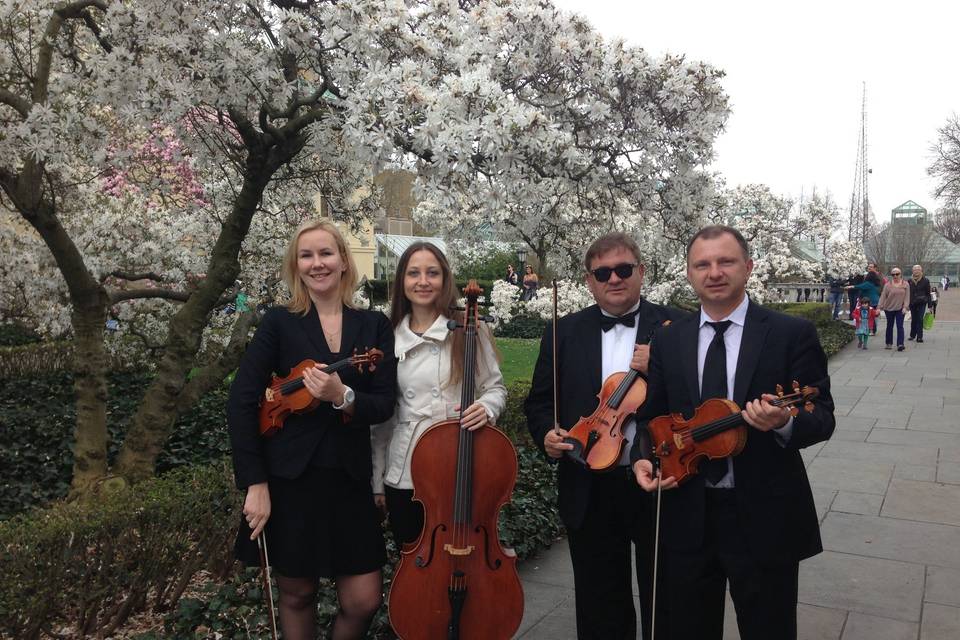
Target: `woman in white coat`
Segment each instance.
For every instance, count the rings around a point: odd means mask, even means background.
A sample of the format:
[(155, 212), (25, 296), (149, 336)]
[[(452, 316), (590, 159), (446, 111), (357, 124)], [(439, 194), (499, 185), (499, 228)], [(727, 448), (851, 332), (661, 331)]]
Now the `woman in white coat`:
[[(423, 524), (422, 504), (412, 501), (411, 457), (418, 438), (433, 424), (460, 416), (461, 383), (463, 378), (464, 334), (463, 330), (449, 331), (446, 323), (454, 315), (458, 294), (449, 265), (443, 253), (434, 244), (419, 242), (411, 245), (400, 258), (392, 292), (391, 319), (395, 333), (395, 353), (397, 357), (397, 404), (392, 420), (373, 427), (371, 436), (373, 452), (373, 490), (377, 504), (388, 512), (390, 528), (399, 549), (418, 540)], [(469, 429), (478, 429), (495, 422), (506, 405), (506, 394), (491, 331), (481, 322), (478, 333), (476, 376), (476, 401), (463, 412), (462, 427)]]

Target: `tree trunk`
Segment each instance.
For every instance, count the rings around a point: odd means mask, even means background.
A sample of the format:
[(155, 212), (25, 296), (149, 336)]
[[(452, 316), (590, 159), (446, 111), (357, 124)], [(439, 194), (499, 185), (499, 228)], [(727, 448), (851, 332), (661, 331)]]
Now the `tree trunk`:
[[(157, 373), (133, 419), (113, 472), (132, 482), (153, 476), (156, 459), (165, 444), (176, 418), (193, 403), (180, 401), (199, 396), (198, 384), (207, 384), (210, 388), (222, 381), (205, 374), (196, 385), (187, 386), (187, 374), (195, 363), (203, 331), (222, 293), (233, 285), (240, 271), (239, 253), (265, 189), (275, 171), (298, 154), (307, 139), (299, 133), (278, 141), (275, 136), (254, 132), (247, 122), (237, 123), (249, 150), (243, 185), (230, 214), (224, 222), (210, 259), (206, 279), (171, 320), (163, 357), (159, 363)], [(234, 355), (239, 360), (240, 350)], [(240, 119), (231, 114), (235, 121)]]
[(74, 434), (74, 462), (70, 494), (80, 495), (88, 492), (107, 472), (107, 394), (106, 375), (109, 363), (104, 348), (103, 335), (107, 312), (106, 293), (100, 288), (101, 295), (93, 297), (81, 308), (76, 307), (72, 317), (74, 333), (74, 357), (73, 370), (76, 399), (76, 422)]

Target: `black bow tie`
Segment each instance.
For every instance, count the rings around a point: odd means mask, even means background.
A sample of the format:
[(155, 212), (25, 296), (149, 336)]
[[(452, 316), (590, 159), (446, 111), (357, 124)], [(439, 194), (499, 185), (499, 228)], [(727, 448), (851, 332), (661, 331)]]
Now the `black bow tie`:
[(601, 328), (603, 332), (606, 332), (613, 328), (616, 324), (621, 324), (628, 327), (634, 327), (636, 322), (636, 318), (639, 312), (639, 308), (635, 311), (621, 316), (616, 317), (605, 315), (601, 315)]

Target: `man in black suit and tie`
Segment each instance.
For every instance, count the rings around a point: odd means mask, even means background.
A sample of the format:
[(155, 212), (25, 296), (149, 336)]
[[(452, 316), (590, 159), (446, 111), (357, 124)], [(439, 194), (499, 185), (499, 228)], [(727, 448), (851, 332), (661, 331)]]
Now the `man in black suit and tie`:
[[(756, 304), (746, 296), (746, 284), (753, 267), (746, 240), (731, 227), (711, 226), (699, 230), (687, 246), (687, 277), (701, 301), (701, 312), (656, 332), (650, 361), (647, 404), (641, 409), (643, 419), (676, 412), (690, 417), (697, 406), (708, 398), (728, 398), (742, 407), (748, 439), (740, 455), (701, 463), (699, 472), (678, 488), (675, 478), (663, 479), (660, 543), (662, 581), (658, 580), (657, 640), (721, 640), (723, 633), (725, 586), (729, 584), (742, 640), (795, 640), (799, 561), (822, 551), (817, 516), (800, 449), (830, 438), (835, 426), (826, 359), (813, 325), (806, 320), (777, 313)], [(819, 388), (819, 398), (795, 415), (770, 403), (777, 383), (788, 389), (793, 380)], [(649, 447), (635, 446), (631, 454), (638, 483), (649, 492), (657, 488)]]
[[(646, 374), (650, 335), (667, 320), (675, 320), (684, 314), (649, 302), (640, 297), (644, 271), (637, 242), (623, 233), (612, 233), (599, 238), (588, 249), (585, 256), (586, 282), (597, 303), (581, 311), (559, 319), (557, 328), (559, 421), (560, 433), (554, 432), (552, 324), (546, 328), (525, 409), (532, 438), (548, 456), (559, 464), (559, 511), (567, 530), (574, 573), (578, 639), (636, 640), (636, 618), (631, 585), (631, 544), (636, 545), (636, 565), (643, 619), (648, 621), (652, 523), (649, 496), (639, 489), (629, 467), (630, 444), (612, 472), (594, 473), (568, 455), (574, 446), (562, 440), (581, 417), (594, 413), (602, 383), (611, 374), (632, 368)], [(624, 428), (624, 438), (633, 442), (637, 423), (631, 419)], [(644, 638), (650, 632), (644, 624)]]

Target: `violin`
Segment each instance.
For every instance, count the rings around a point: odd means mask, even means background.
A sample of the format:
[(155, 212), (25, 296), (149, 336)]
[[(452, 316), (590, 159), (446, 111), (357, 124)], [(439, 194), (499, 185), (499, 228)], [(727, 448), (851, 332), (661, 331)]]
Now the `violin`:
[[(747, 437), (746, 425), (739, 406), (731, 400), (714, 398), (707, 400), (699, 406), (689, 421), (676, 413), (651, 419), (647, 427), (653, 446), (653, 454), (659, 459), (662, 478), (674, 477), (680, 485), (698, 472), (698, 466), (702, 460), (739, 455), (746, 443)], [(820, 394), (816, 387), (805, 386), (801, 389), (797, 381), (792, 382), (793, 393), (785, 394), (781, 384), (776, 386), (777, 398), (769, 402), (774, 406), (790, 408), (791, 415), (796, 416), (799, 411), (798, 405), (802, 403), (806, 412), (812, 412), (814, 408), (812, 400)]]
[[(598, 396), (599, 402), (595, 411), (589, 417), (582, 417), (569, 431), (563, 442), (573, 445), (573, 449), (567, 451), (566, 455), (594, 472), (610, 471), (618, 462), (627, 443), (622, 430), (624, 425), (646, 400), (647, 384), (641, 372), (631, 369), (626, 372), (613, 373), (604, 381)], [(645, 341), (649, 345), (652, 341), (652, 331)], [(667, 319), (662, 326), (669, 325), (671, 321)]]
[(411, 469), (415, 499), (424, 505), (424, 526), (416, 543), (403, 551), (387, 598), (391, 626), (401, 640), (445, 638), (449, 640), (496, 640), (513, 638), (523, 616), (523, 591), (516, 568), (516, 553), (500, 545), (497, 520), (500, 509), (510, 500), (518, 469), (516, 452), (508, 436), (489, 424), (472, 432), (461, 427), (462, 413), (474, 402), (478, 313), (478, 298), (482, 290), (473, 279), (464, 290), (468, 300), (462, 326), (451, 320), (452, 328), (463, 327), (466, 335), (461, 400), (461, 418), (435, 423), (419, 439), (412, 454)]
[[(313, 359), (306, 359), (294, 366), (286, 377), (280, 378), (274, 375), (270, 385), (265, 389), (259, 412), (259, 432), (261, 436), (268, 437), (273, 435), (281, 429), (286, 418), (293, 413), (297, 414), (310, 412), (319, 406), (321, 401), (311, 395), (304, 385), (302, 372), (318, 365)], [(369, 371), (373, 371), (384, 355), (380, 349), (372, 348), (361, 354), (354, 352), (352, 356), (323, 367), (322, 371), (329, 374), (351, 367), (356, 367), (361, 373), (365, 365)]]

